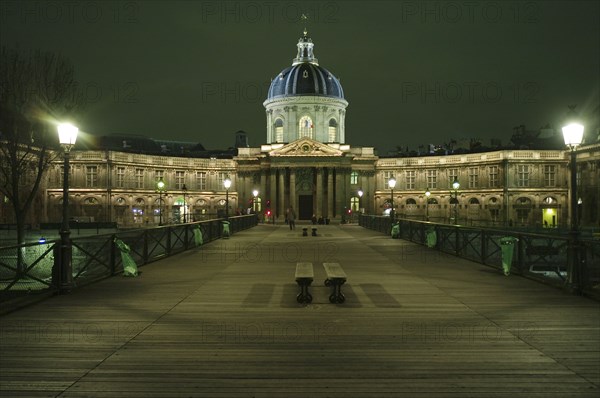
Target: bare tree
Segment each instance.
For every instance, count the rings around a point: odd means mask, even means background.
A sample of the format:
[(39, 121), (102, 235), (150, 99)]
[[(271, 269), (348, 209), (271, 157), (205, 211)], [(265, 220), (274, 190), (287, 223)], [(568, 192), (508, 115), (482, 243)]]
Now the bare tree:
[(71, 116), (73, 111), (82, 104), (74, 77), (74, 68), (69, 60), (56, 53), (37, 51), (25, 53), (16, 48), (8, 48), (4, 46), (0, 50), (0, 191), (10, 203), (14, 212), (17, 228), (17, 244), (24, 243), (26, 221), (39, 189), (43, 176), (49, 165), (60, 152), (55, 150), (59, 148), (54, 121), (67, 116)]

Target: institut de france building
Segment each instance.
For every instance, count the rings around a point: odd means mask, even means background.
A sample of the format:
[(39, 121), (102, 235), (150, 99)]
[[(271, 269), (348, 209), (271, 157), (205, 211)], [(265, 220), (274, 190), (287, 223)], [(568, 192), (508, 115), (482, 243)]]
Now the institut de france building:
[[(382, 216), (390, 207), (392, 193), (387, 182), (393, 175), (397, 181), (393, 194), (394, 213), (398, 217), (473, 225), (522, 225), (546, 227), (567, 226), (569, 221), (569, 150), (499, 150), (490, 152), (409, 157), (379, 158), (372, 147), (354, 147), (345, 141), (345, 117), (348, 105), (340, 82), (331, 72), (319, 65), (311, 38), (305, 32), (297, 44), (297, 55), (290, 66), (282, 71), (273, 79), (264, 104), (266, 111), (266, 142), (258, 148), (241, 145), (229, 156), (197, 156), (136, 150), (135, 144), (129, 148), (125, 141), (111, 147), (93, 148), (75, 147), (71, 153), (70, 216), (80, 220), (115, 222), (123, 228), (159, 224), (199, 220), (223, 213), (228, 202), (230, 215), (254, 210), (269, 221), (282, 222), (287, 208), (294, 207), (300, 220), (309, 220), (314, 216), (336, 222), (346, 221), (349, 214), (364, 213)], [(595, 137), (577, 148), (577, 159), (582, 224), (599, 226), (600, 141)], [(57, 222), (61, 221), (62, 191), (62, 162), (60, 156), (49, 170), (32, 215), (34, 222)], [(158, 192), (156, 183), (162, 179), (166, 185), (164, 192)], [(222, 183), (228, 176), (233, 183), (227, 191)], [(10, 209), (3, 203), (5, 223)], [(457, 191), (451, 187), (455, 180), (461, 184)]]

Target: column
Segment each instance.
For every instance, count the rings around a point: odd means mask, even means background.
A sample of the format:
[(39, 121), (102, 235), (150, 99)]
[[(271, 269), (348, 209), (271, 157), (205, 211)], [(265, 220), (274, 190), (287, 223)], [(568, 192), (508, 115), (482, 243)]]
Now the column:
[(345, 206), (344, 199), (344, 173), (342, 168), (335, 168), (335, 191), (336, 195), (335, 202), (335, 217), (341, 217), (344, 210), (344, 204)]
[(324, 210), (322, 205), (323, 203), (323, 184), (322, 177), (323, 169), (317, 166), (316, 171), (316, 190), (315, 205), (317, 214), (317, 218), (321, 217), (325, 218)]
[(296, 177), (295, 173), (296, 173), (294, 168), (290, 168), (290, 204), (295, 210), (298, 215), (299, 208), (298, 210), (296, 192), (296, 186), (295, 177)]
[(278, 217), (285, 217), (285, 211), (286, 207), (285, 200), (285, 168), (280, 168), (279, 170), (278, 168), (279, 178), (279, 189), (278, 194), (279, 192), (278, 201), (279, 205), (278, 207), (279, 211), (278, 215), (280, 216)]
[(365, 204), (362, 206), (365, 207), (365, 212), (368, 214), (375, 214), (374, 199), (375, 188), (376, 186), (374, 179), (375, 179), (375, 172), (370, 172), (365, 179), (366, 181), (366, 188), (363, 187), (365, 194), (363, 197), (364, 199), (366, 195)]
[(273, 123), (272, 116), (273, 112), (272, 110), (268, 110), (266, 111), (267, 117), (267, 142), (270, 143), (274, 142), (273, 131)]
[(271, 202), (271, 213), (273, 217), (275, 217), (277, 206), (277, 191), (276, 186), (277, 188), (276, 173), (277, 169), (272, 168), (270, 171), (270, 183), (269, 196), (268, 198)]
[(327, 218), (333, 218), (334, 200), (335, 194), (334, 196), (333, 179), (333, 168), (327, 168), (327, 189), (328, 193), (327, 198)]

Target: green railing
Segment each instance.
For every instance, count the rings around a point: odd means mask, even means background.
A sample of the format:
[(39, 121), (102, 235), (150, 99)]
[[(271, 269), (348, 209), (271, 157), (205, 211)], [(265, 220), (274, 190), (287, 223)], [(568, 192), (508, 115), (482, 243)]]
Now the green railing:
[[(213, 220), (171, 225), (152, 228), (124, 230), (116, 233), (72, 238), (72, 269), (74, 286), (77, 287), (121, 273), (123, 269), (120, 253), (115, 244), (115, 238), (119, 239), (128, 245), (130, 249), (129, 253), (139, 267), (152, 262), (196, 247), (194, 239), (194, 229), (200, 228), (204, 244), (222, 237), (222, 223), (225, 219), (213, 219)], [(27, 294), (39, 292), (57, 292), (56, 282), (57, 277), (52, 274), (58, 272), (58, 256), (54, 253), (60, 246), (60, 239), (43, 243), (30, 243), (18, 246), (0, 247), (0, 303)], [(230, 231), (233, 234), (257, 225), (257, 217), (253, 215), (229, 217)]]
[[(533, 233), (497, 229), (445, 224), (403, 219), (397, 219), (398, 229), (398, 238), (429, 246), (437, 250), (484, 264), (503, 270), (502, 240), (506, 238), (514, 238), (511, 273), (527, 276), (555, 286), (568, 287), (567, 281), (572, 280), (568, 274), (568, 256), (569, 236), (553, 234)], [(584, 293), (596, 297), (600, 297), (600, 240), (586, 238), (577, 240), (577, 248), (580, 259), (579, 266), (575, 268), (574, 280), (578, 281), (578, 288)], [(359, 225), (391, 236), (392, 226), (390, 217), (362, 215), (359, 218)]]

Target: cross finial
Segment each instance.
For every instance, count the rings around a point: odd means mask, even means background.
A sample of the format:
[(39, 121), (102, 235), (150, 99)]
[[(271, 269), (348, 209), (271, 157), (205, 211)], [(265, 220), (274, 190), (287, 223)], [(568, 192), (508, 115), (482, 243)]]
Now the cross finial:
[[(308, 19), (308, 15), (306, 14), (302, 14), (301, 16), (301, 20), (305, 22), (305, 24)], [(307, 31), (306, 25), (305, 27), (304, 29), (304, 33), (303, 31), (305, 37), (306, 37), (308, 32)]]

